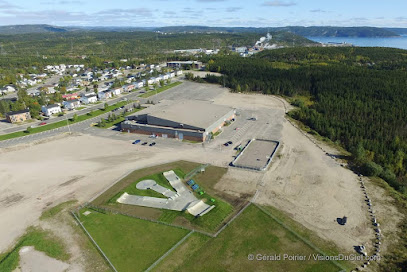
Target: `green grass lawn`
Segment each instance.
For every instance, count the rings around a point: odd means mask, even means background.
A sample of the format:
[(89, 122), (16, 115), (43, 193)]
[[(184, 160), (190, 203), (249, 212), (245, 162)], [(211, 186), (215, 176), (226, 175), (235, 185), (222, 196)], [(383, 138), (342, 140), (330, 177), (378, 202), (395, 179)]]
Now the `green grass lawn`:
[(67, 261), (70, 257), (61, 241), (49, 232), (41, 229), (31, 227), (27, 230), (26, 234), (21, 237), (18, 242), (16, 246), (8, 252), (4, 254), (0, 255), (0, 271), (5, 272), (11, 272), (18, 266), (19, 262), (19, 251), (22, 247), (27, 246), (34, 246), (35, 249), (43, 252), (50, 257), (64, 261)]
[[(222, 232), (218, 237), (214, 238), (207, 237), (196, 233), (189, 237), (180, 247), (175, 250), (158, 265), (154, 269), (154, 271), (285, 271), (305, 271), (320, 272), (339, 271), (340, 269), (330, 261), (320, 261), (308, 260), (309, 255), (317, 252), (279, 224), (269, 216), (254, 205), (250, 205), (245, 211)], [(248, 260), (248, 254), (259, 254), (271, 256), (276, 255), (281, 255), (281, 261), (268, 261)], [(292, 256), (306, 256), (305, 261), (297, 261), (283, 260), (285, 254)]]
[(172, 83), (162, 87), (157, 88), (157, 90), (153, 90), (145, 93), (141, 95), (138, 97), (147, 98), (154, 95), (162, 92), (167, 90), (171, 88), (179, 85), (183, 83), (178, 81), (173, 83)]
[[(111, 199), (108, 201), (111, 203), (116, 203), (117, 198), (118, 198), (125, 192), (132, 195), (147, 196), (162, 198), (166, 198), (165, 196), (155, 191), (150, 189), (144, 190), (137, 189), (136, 185), (141, 181), (150, 179), (156, 181), (158, 185), (162, 185), (161, 186), (169, 189), (175, 192), (174, 188), (172, 187), (162, 173), (156, 173), (158, 174), (149, 175), (139, 179), (122, 190)], [(180, 169), (176, 169), (174, 170), (180, 177), (185, 175), (184, 174)]]
[[(155, 262), (160, 257), (186, 235), (189, 234), (187, 230), (167, 226), (121, 215), (98, 213), (92, 210), (88, 216), (81, 215), (80, 219), (86, 228), (119, 272), (130, 272), (143, 271)], [(83, 213), (86, 209), (81, 210)]]
[(130, 103), (134, 103), (131, 101), (122, 101), (124, 102), (120, 102), (113, 105), (108, 106), (106, 110), (97, 110), (87, 114), (81, 115), (79, 115), (75, 121), (69, 120), (64, 120), (54, 123), (33, 128), (32, 128), (30, 132), (22, 131), (17, 132), (3, 135), (0, 135), (0, 141), (24, 136), (41, 132), (54, 129), (61, 127), (63, 127), (69, 124), (73, 124), (79, 122), (95, 117), (110, 111), (118, 107), (120, 107)]

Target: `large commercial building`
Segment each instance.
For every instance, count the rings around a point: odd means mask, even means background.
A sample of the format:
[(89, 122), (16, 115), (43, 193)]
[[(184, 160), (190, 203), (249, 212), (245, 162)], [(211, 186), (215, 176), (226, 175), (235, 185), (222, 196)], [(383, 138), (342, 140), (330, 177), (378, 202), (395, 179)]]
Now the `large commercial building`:
[(158, 104), (150, 107), (135, 115), (128, 116), (126, 121), (121, 124), (122, 131), (151, 135), (155, 135), (159, 137), (170, 138), (175, 138), (196, 141), (205, 141), (211, 133), (215, 133), (224, 126), (227, 121), (235, 118), (235, 109), (225, 106), (213, 104), (207, 101), (189, 100), (179, 100), (175, 101), (162, 101)]

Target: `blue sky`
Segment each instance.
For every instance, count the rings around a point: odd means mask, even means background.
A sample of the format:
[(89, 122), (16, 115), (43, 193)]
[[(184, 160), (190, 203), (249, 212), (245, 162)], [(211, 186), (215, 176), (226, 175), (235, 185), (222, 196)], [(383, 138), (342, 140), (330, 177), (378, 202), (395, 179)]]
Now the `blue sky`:
[(317, 25), (352, 26), (407, 27), (407, 0), (334, 0), (254, 0), (250, 1), (228, 0), (91, 0), (0, 0), (0, 25), (19, 24), (49, 24), (61, 26), (136, 26), (147, 27), (177, 25), (235, 26), (268, 27), (294, 25), (308, 26)]

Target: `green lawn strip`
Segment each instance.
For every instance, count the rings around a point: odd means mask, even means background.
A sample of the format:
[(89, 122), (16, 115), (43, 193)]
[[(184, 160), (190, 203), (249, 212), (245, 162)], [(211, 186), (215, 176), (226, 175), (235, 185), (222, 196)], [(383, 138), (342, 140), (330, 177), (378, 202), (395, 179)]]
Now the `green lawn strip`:
[(0, 141), (29, 135), (39, 133), (41, 132), (50, 130), (65, 126), (69, 124), (73, 124), (79, 122), (95, 117), (108, 112), (118, 107), (120, 107), (130, 103), (134, 103), (131, 101), (122, 101), (124, 102), (120, 102), (113, 105), (108, 106), (106, 110), (102, 110), (100, 109), (87, 114), (82, 115), (78, 116), (76, 120), (75, 121), (69, 120), (64, 120), (54, 123), (37, 127), (31, 129), (30, 132), (22, 131), (17, 132), (3, 135), (0, 135)]
[[(157, 192), (150, 189), (144, 190), (137, 189), (136, 185), (141, 181), (150, 179), (156, 181), (158, 185), (162, 185), (161, 186), (169, 189), (175, 192), (174, 188), (172, 187), (162, 173), (159, 173), (151, 175), (140, 178), (125, 188), (108, 201), (111, 203), (116, 203), (116, 200), (125, 192), (126, 192), (131, 195), (147, 196), (154, 197), (162, 198), (166, 198), (165, 196)], [(179, 169), (174, 169), (174, 173), (175, 172), (181, 176), (182, 176), (186, 175)]]
[[(250, 205), (247, 209), (220, 234), (215, 238), (210, 238), (206, 241), (196, 241), (196, 236), (192, 236), (178, 249), (173, 252), (160, 263), (156, 271), (169, 271), (286, 271), (307, 271), (320, 272), (338, 271), (338, 269), (331, 261), (320, 261), (308, 260), (309, 255), (317, 252), (305, 244), (299, 239), (254, 205)], [(281, 261), (268, 261), (248, 260), (248, 254), (254, 254), (255, 258), (258, 254), (270, 256), (281, 255)], [(304, 261), (284, 260), (284, 254), (291, 256), (306, 256)]]
[(43, 252), (50, 257), (63, 261), (67, 261), (70, 257), (65, 248), (61, 241), (49, 232), (38, 228), (30, 227), (27, 231), (19, 240), (17, 244), (13, 249), (6, 253), (0, 256), (0, 271), (5, 272), (13, 271), (17, 267), (19, 263), (19, 251), (21, 247), (28, 246), (34, 246), (36, 250)]
[[(134, 113), (146, 108), (142, 107), (139, 109), (134, 109), (125, 113), (125, 117), (122, 116), (123, 115), (117, 115), (123, 117), (118, 117), (118, 118), (110, 122), (105, 122), (105, 125), (102, 127), (98, 125), (96, 125), (96, 127), (101, 128), (109, 128), (113, 126), (117, 125), (125, 120), (126, 115), (127, 116)], [(107, 118), (104, 119), (107, 120)]]
[(83, 106), (81, 107), (75, 108), (75, 110), (81, 110), (87, 108)]
[(68, 207), (73, 205), (73, 204), (77, 203), (77, 200), (73, 200), (65, 202), (64, 202), (49, 209), (43, 212), (40, 218), (40, 220), (45, 220), (50, 218), (54, 216), (60, 212), (64, 209)]
[(118, 271), (124, 272), (129, 271), (133, 272), (140, 271), (144, 271), (166, 252), (183, 238), (190, 231), (171, 227), (143, 220), (133, 218), (117, 214), (104, 214), (93, 211), (87, 216), (81, 214), (87, 210), (82, 208), (80, 219), (85, 227), (113, 264)]
[(178, 81), (173, 83), (172, 83), (168, 85), (161, 87), (160, 87), (156, 90), (150, 91), (140, 95), (138, 96), (142, 98), (147, 98), (154, 95), (162, 92), (167, 90), (171, 88), (179, 85), (183, 83)]

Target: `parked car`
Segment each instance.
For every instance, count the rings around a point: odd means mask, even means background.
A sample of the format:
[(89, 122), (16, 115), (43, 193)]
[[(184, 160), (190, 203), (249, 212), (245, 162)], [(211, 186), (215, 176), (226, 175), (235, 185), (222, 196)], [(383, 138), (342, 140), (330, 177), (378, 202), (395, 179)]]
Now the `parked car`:
[(144, 142), (140, 145), (147, 145), (147, 142)]
[(230, 145), (232, 145), (234, 143), (231, 141), (226, 142)]
[(142, 140), (138, 139), (133, 142), (132, 143), (132, 144), (136, 144), (140, 143), (140, 141)]
[(224, 146), (228, 146), (230, 145), (226, 142), (225, 144), (224, 142)]
[(46, 125), (48, 123), (44, 122), (42, 122), (38, 125)]
[(149, 146), (153, 146), (157, 144), (154, 142), (152, 142), (152, 144), (151, 142)]

